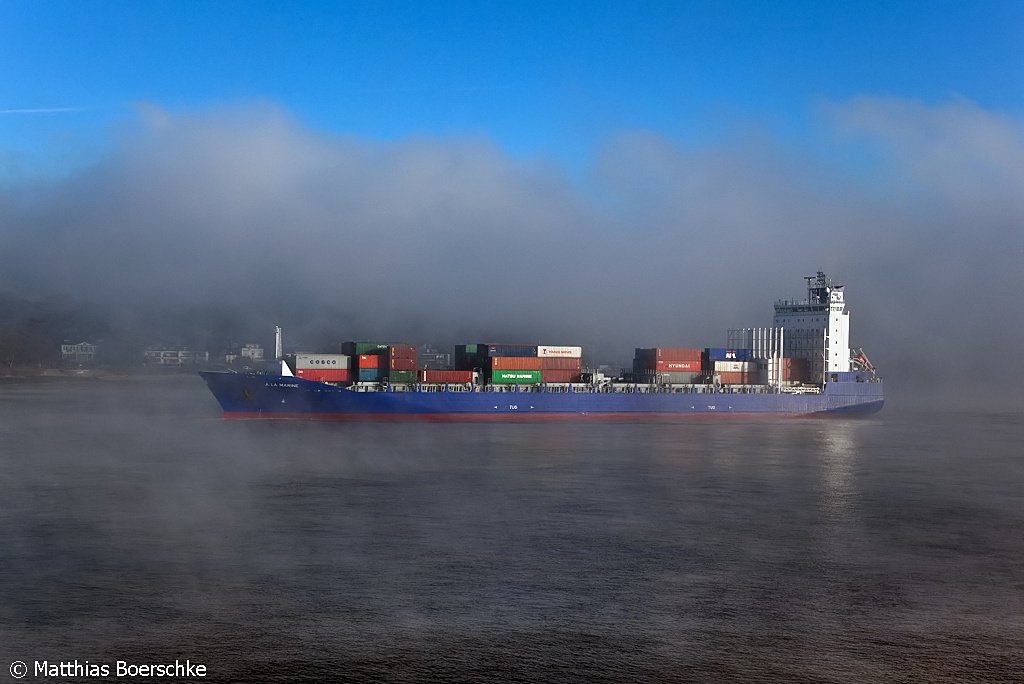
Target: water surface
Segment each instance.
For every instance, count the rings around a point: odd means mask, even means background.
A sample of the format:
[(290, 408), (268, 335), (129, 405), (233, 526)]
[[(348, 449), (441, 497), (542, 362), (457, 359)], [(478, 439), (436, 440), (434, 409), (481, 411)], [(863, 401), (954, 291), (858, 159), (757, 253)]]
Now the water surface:
[(187, 658), (207, 664), (211, 681), (624, 681), (1007, 682), (1024, 680), (1024, 465), (1018, 453), (1024, 438), (1021, 416), (911, 412), (892, 407), (869, 419), (688, 420), (675, 424), (340, 424), (225, 422), (199, 378), (181, 378), (0, 387), (0, 659), (0, 671), (12, 660), (164, 662)]

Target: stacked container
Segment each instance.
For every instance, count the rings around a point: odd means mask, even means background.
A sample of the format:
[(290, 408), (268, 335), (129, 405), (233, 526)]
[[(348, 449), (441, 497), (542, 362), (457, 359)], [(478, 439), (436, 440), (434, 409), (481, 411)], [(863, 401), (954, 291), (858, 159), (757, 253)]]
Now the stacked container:
[(349, 341), (342, 344), (342, 349), (355, 357), (356, 371), (353, 376), (361, 382), (379, 382), (386, 379), (393, 383), (407, 383), (416, 381), (417, 353), (415, 346), (404, 344), (392, 344), (377, 342), (363, 342)]
[(740, 385), (763, 384), (764, 380), (761, 374), (762, 365), (755, 361), (734, 361), (718, 360), (713, 362), (713, 372), (720, 384), (736, 384)]
[(572, 383), (581, 381), (582, 359), (582, 347), (576, 346), (564, 346), (538, 345), (538, 352), (542, 381), (546, 383)]
[(347, 382), (351, 381), (350, 356), (339, 354), (317, 354), (301, 353), (295, 355), (291, 360), (295, 376), (308, 380), (320, 382)]
[(381, 359), (386, 360), (388, 381), (392, 383), (407, 383), (416, 381), (416, 373), (417, 357), (416, 348), (411, 345), (390, 345), (387, 349), (387, 355)]
[(699, 382), (702, 369), (702, 350), (697, 348), (636, 348), (633, 364), (634, 375), (638, 382), (650, 383), (685, 384)]
[(459, 345), (455, 347), (454, 364), (457, 369), (464, 371), (480, 368), (485, 371), (490, 382), (499, 384), (569, 383), (581, 381), (582, 358), (582, 346), (570, 346), (509, 344), (488, 343)]

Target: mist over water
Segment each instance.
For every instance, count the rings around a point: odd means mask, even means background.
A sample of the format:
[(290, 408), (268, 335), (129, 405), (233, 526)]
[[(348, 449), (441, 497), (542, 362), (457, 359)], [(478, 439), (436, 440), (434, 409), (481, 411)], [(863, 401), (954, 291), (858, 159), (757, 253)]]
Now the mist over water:
[(1015, 681), (1024, 673), (1023, 512), (1018, 504), (1024, 473), (1018, 454), (1024, 427), (1017, 415), (892, 409), (865, 420), (687, 420), (678, 424), (438, 425), (225, 422), (198, 377), (117, 382), (0, 387), (0, 479), (6, 492), (0, 515), (0, 655), (2, 659), (159, 662), (185, 657), (208, 665), (212, 681), (445, 681), (626, 681)]
[(990, 402), (1022, 409), (1020, 362), (1007, 352), (1024, 333), (1024, 318), (1011, 297), (1024, 287), (1023, 235), (1024, 129), (1018, 119), (961, 99), (940, 103), (868, 96), (822, 104), (815, 118), (821, 137), (799, 144), (754, 122), (699, 145), (640, 130), (619, 131), (594, 150), (592, 163), (573, 174), (546, 158), (519, 158), (486, 137), (420, 137), (382, 141), (315, 130), (276, 105), (247, 103), (200, 111), (168, 111), (146, 104), (112, 136), (110, 148), (63, 176), (0, 182), (1, 291), (24, 296), (69, 295), (111, 310), (112, 332), (147, 343), (171, 343), (181, 312), (203, 311), (209, 329), (270, 345), (273, 325), (284, 325), (292, 343), (372, 339), (443, 345), (487, 341), (582, 345), (593, 362), (628, 364), (635, 346), (725, 346), (727, 329), (770, 325), (774, 300), (804, 296), (803, 278), (821, 268), (847, 287), (853, 346), (863, 348), (894, 385), (963, 403)]

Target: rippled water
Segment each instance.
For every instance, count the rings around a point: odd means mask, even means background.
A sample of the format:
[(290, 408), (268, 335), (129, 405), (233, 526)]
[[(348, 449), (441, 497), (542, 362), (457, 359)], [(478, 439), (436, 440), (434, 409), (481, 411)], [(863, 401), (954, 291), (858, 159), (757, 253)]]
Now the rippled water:
[(10, 661), (168, 662), (178, 658), (206, 664), (211, 681), (631, 681), (1024, 681), (1024, 423), (1021, 416), (913, 413), (890, 407), (873, 419), (690, 420), (676, 424), (333, 424), (225, 422), (199, 378), (0, 387), (0, 674)]

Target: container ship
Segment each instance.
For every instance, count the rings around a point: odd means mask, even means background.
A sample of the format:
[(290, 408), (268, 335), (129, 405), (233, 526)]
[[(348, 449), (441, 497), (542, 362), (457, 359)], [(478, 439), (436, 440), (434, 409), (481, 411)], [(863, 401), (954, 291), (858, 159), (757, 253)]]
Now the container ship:
[(456, 345), (448, 368), (425, 369), (418, 363), (416, 347), (406, 344), (349, 341), (341, 345), (340, 353), (300, 353), (284, 356), (278, 327), (274, 368), (265, 372), (204, 371), (200, 372), (228, 419), (247, 419), (480, 421), (533, 421), (579, 419), (618, 420), (669, 420), (698, 415), (749, 414), (813, 415), (867, 414), (879, 411), (884, 403), (883, 382), (862, 350), (849, 347), (850, 324), (843, 288), (821, 271), (806, 279), (807, 295), (804, 299), (776, 301), (772, 327), (729, 330), (727, 347), (636, 347), (632, 368), (613, 375), (585, 368), (581, 346), (529, 344), (483, 343)]

